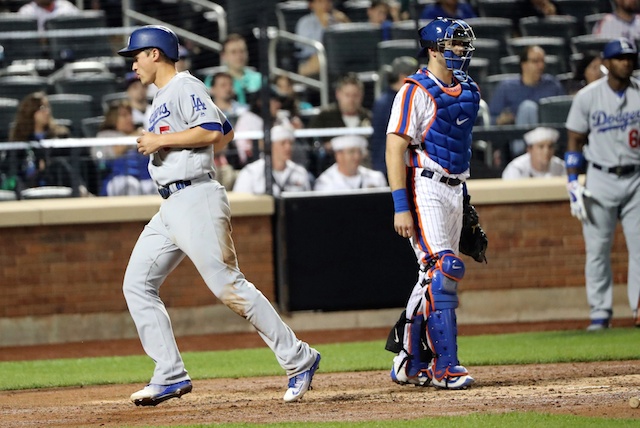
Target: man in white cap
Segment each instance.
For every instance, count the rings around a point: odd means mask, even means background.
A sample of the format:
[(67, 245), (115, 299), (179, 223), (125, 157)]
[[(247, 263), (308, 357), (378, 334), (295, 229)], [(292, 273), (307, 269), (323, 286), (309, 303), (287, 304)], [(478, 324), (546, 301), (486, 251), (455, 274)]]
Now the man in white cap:
[[(291, 160), (293, 144), (295, 140), (293, 128), (283, 125), (276, 125), (271, 129), (272, 153), (273, 195), (278, 196), (285, 191), (306, 191), (311, 189), (310, 175), (304, 167), (295, 163)], [(233, 191), (257, 194), (266, 194), (265, 159), (261, 158), (243, 167), (234, 184)]]
[(527, 147), (527, 152), (513, 159), (505, 168), (502, 175), (502, 179), (543, 178), (566, 175), (564, 161), (555, 156), (556, 144), (559, 138), (559, 133), (556, 129), (544, 127), (538, 127), (524, 134), (524, 140)]
[(314, 190), (323, 191), (338, 191), (382, 187), (386, 187), (388, 185), (383, 173), (365, 167), (361, 165), (367, 146), (367, 141), (364, 137), (357, 135), (346, 135), (337, 137), (331, 139), (331, 147), (335, 154), (336, 162), (319, 176), (315, 183)]

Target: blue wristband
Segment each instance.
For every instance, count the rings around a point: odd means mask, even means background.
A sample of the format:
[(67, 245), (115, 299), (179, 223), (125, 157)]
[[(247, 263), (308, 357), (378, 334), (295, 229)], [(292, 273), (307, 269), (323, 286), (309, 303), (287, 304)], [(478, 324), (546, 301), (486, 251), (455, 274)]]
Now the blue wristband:
[(565, 164), (565, 168), (578, 168), (578, 169), (582, 167), (584, 163), (584, 157), (581, 152), (577, 152), (567, 151), (564, 156)]
[(392, 194), (394, 205), (395, 213), (409, 212), (409, 206), (407, 193), (406, 189), (399, 189), (392, 192)]

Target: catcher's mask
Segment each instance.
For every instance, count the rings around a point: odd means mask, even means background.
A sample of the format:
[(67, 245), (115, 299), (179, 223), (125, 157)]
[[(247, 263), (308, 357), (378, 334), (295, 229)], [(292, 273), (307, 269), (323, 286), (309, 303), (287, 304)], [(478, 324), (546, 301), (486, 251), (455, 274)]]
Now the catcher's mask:
[(460, 70), (466, 73), (475, 49), (472, 43), (476, 38), (473, 30), (464, 20), (456, 20), (446, 29), (442, 38), (438, 42), (438, 46), (444, 57), (448, 70)]

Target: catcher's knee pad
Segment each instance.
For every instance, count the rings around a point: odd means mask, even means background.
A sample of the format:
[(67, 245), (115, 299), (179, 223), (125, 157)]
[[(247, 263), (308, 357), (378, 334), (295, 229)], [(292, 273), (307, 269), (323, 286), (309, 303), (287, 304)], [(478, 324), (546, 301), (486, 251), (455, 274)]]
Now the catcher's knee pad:
[(452, 253), (446, 253), (438, 261), (430, 272), (431, 280), (427, 288), (426, 302), (427, 310), (426, 320), (427, 326), (427, 336), (429, 345), (434, 354), (434, 365), (433, 376), (437, 378), (445, 375), (448, 366), (458, 366), (457, 349), (457, 325), (455, 311), (458, 305), (457, 286), (459, 280), (463, 278), (465, 272), (464, 263)]

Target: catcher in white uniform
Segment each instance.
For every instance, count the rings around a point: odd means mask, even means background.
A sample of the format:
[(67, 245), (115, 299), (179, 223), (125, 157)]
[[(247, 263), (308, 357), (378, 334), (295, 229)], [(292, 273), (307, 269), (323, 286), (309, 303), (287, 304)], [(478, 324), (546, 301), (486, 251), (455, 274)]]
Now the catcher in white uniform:
[[(639, 310), (640, 302), (640, 81), (632, 76), (634, 69), (637, 65), (637, 49), (630, 40), (619, 38), (606, 44), (602, 52), (603, 63), (608, 70), (608, 75), (586, 86), (576, 94), (567, 118), (568, 144), (565, 159), (568, 175), (568, 188), (572, 214), (582, 221), (586, 253), (585, 270), (587, 297), (590, 308), (590, 324), (587, 328), (590, 332), (609, 328), (612, 317), (613, 281), (611, 265), (611, 250), (617, 222), (621, 222), (628, 251), (628, 299), (636, 326), (640, 326)], [(585, 187), (578, 182), (578, 174), (586, 159), (587, 163)]]
[(355, 135), (345, 135), (343, 136), (335, 137), (330, 141), (332, 149), (335, 154), (336, 162), (319, 176), (315, 182), (314, 190), (321, 191), (337, 191), (363, 189), (381, 187), (386, 187), (387, 183), (386, 179), (382, 173), (365, 167), (361, 165), (362, 160), (366, 151), (367, 144), (367, 140), (361, 136)]
[(138, 152), (150, 156), (149, 171), (164, 200), (159, 211), (144, 228), (133, 250), (125, 273), (123, 289), (126, 301), (145, 351), (155, 361), (155, 371), (148, 386), (130, 396), (135, 405), (155, 405), (168, 399), (181, 396), (192, 390), (192, 384), (178, 349), (168, 314), (159, 294), (160, 286), (186, 255), (191, 259), (207, 285), (219, 300), (251, 323), (275, 354), (278, 361), (289, 377), (289, 387), (284, 396), (284, 401), (295, 401), (301, 398), (310, 387), (313, 376), (319, 365), (319, 353), (297, 338), (260, 291), (246, 279), (239, 269), (231, 235), (230, 208), (225, 189), (214, 178), (213, 157), (215, 152), (224, 148), (234, 136), (231, 124), (212, 101), (204, 84), (187, 72), (178, 73), (174, 65), (178, 60), (178, 38), (170, 29), (160, 26), (144, 26), (131, 33), (127, 47), (119, 51), (120, 55), (133, 58), (132, 68), (144, 84), (153, 83), (159, 88), (154, 98), (150, 129), (137, 139)]

